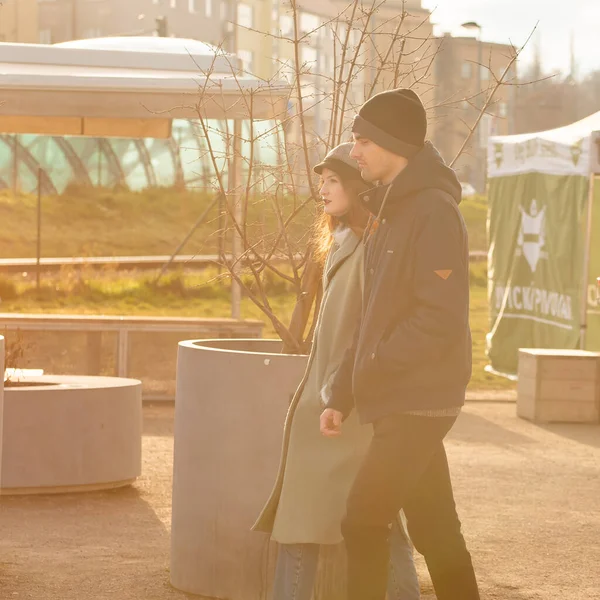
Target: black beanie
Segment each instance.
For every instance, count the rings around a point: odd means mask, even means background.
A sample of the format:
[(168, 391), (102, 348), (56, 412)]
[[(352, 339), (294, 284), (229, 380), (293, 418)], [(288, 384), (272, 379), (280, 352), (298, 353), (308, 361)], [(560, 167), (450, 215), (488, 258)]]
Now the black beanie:
[(354, 119), (352, 132), (369, 139), (376, 144), (394, 153), (411, 159), (424, 145), (427, 128), (426, 112), (420, 99), (416, 93), (409, 89), (397, 89), (379, 93), (365, 102)]

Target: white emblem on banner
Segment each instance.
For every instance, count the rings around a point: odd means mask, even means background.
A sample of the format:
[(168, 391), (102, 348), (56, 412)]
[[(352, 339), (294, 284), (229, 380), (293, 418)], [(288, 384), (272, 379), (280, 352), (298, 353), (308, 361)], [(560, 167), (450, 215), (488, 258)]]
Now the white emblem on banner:
[(522, 214), (521, 224), (518, 237), (518, 242), (522, 255), (524, 255), (533, 273), (535, 273), (540, 259), (548, 256), (543, 250), (545, 245), (545, 215), (546, 207), (538, 210), (537, 202), (534, 198), (531, 203), (529, 214), (522, 208), (520, 209)]

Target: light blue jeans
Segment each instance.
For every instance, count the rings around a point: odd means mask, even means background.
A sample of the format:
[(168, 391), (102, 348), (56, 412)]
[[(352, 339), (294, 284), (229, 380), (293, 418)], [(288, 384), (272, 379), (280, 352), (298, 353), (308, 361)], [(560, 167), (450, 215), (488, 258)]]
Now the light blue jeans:
[[(316, 544), (280, 544), (275, 576), (272, 600), (310, 600), (312, 596), (316, 577), (320, 547)], [(413, 549), (404, 526), (398, 519), (392, 526), (390, 537), (390, 560), (388, 580), (388, 600), (420, 600), (420, 589), (413, 558)]]

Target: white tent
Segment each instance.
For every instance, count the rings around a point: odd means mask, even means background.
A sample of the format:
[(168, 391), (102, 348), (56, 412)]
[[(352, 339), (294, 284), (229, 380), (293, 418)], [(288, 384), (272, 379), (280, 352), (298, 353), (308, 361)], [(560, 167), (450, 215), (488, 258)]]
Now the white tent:
[(600, 349), (600, 301), (596, 279), (600, 274), (600, 193), (595, 193), (594, 182), (600, 171), (600, 111), (578, 122), (553, 130), (528, 134), (490, 137), (488, 144), (489, 224), (490, 245), (488, 254), (491, 328), (488, 338), (488, 350), (493, 369), (503, 372), (515, 372), (518, 347), (551, 347)]
[(254, 119), (277, 119), (285, 116), (289, 89), (286, 85), (267, 85), (256, 77), (237, 72), (238, 62), (236, 56), (226, 55), (211, 46), (196, 40), (152, 37), (124, 37), (85, 40), (49, 46), (45, 45), (0, 43), (0, 131), (7, 133), (35, 133), (57, 135), (74, 135), (134, 137), (169, 137), (171, 120), (175, 118), (197, 118), (199, 104), (206, 119), (249, 119), (244, 97), (253, 92), (252, 114)]
[(489, 138), (488, 165), (488, 177), (490, 178), (534, 172), (562, 175), (579, 175), (600, 174), (600, 152), (598, 144), (600, 143), (600, 111), (582, 120), (560, 128), (541, 132), (507, 136), (493, 136)]

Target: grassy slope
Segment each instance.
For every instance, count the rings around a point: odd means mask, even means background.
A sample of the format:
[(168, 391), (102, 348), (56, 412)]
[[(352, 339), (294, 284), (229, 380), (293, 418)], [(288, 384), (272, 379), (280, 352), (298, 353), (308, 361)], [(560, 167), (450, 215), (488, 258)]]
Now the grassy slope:
[[(169, 254), (177, 247), (212, 198), (204, 194), (189, 192), (183, 193), (167, 189), (151, 189), (141, 193), (73, 188), (63, 196), (43, 198), (42, 207), (42, 257), (81, 256), (156, 255)], [(28, 195), (13, 196), (8, 190), (0, 193), (0, 257), (35, 257), (36, 239), (36, 198)], [(461, 208), (469, 229), (471, 250), (483, 250), (486, 246), (485, 235), (486, 204), (484, 199), (477, 197), (463, 201)], [(183, 251), (190, 254), (214, 252), (216, 241), (214, 233), (218, 228), (216, 209), (211, 212), (208, 223), (200, 227)], [(301, 229), (306, 229), (311, 219), (306, 212), (298, 224)], [(251, 220), (257, 224), (260, 218), (256, 213)], [(250, 211), (259, 212), (254, 205)], [(271, 218), (273, 210), (267, 212)]]
[[(85, 190), (80, 193), (74, 188), (70, 193), (57, 197), (43, 198), (42, 221), (42, 255), (47, 257), (58, 256), (99, 256), (168, 254), (174, 250), (209, 202), (208, 196), (195, 193), (180, 193), (169, 190), (148, 190), (142, 194), (126, 192), (117, 193), (99, 190)], [(1, 192), (0, 197), (0, 257), (35, 257), (36, 221), (36, 199), (31, 196), (14, 197), (8, 192)], [(201, 244), (218, 227), (215, 223), (201, 227), (186, 250), (190, 252), (203, 252), (203, 246), (209, 247), (215, 243)]]

